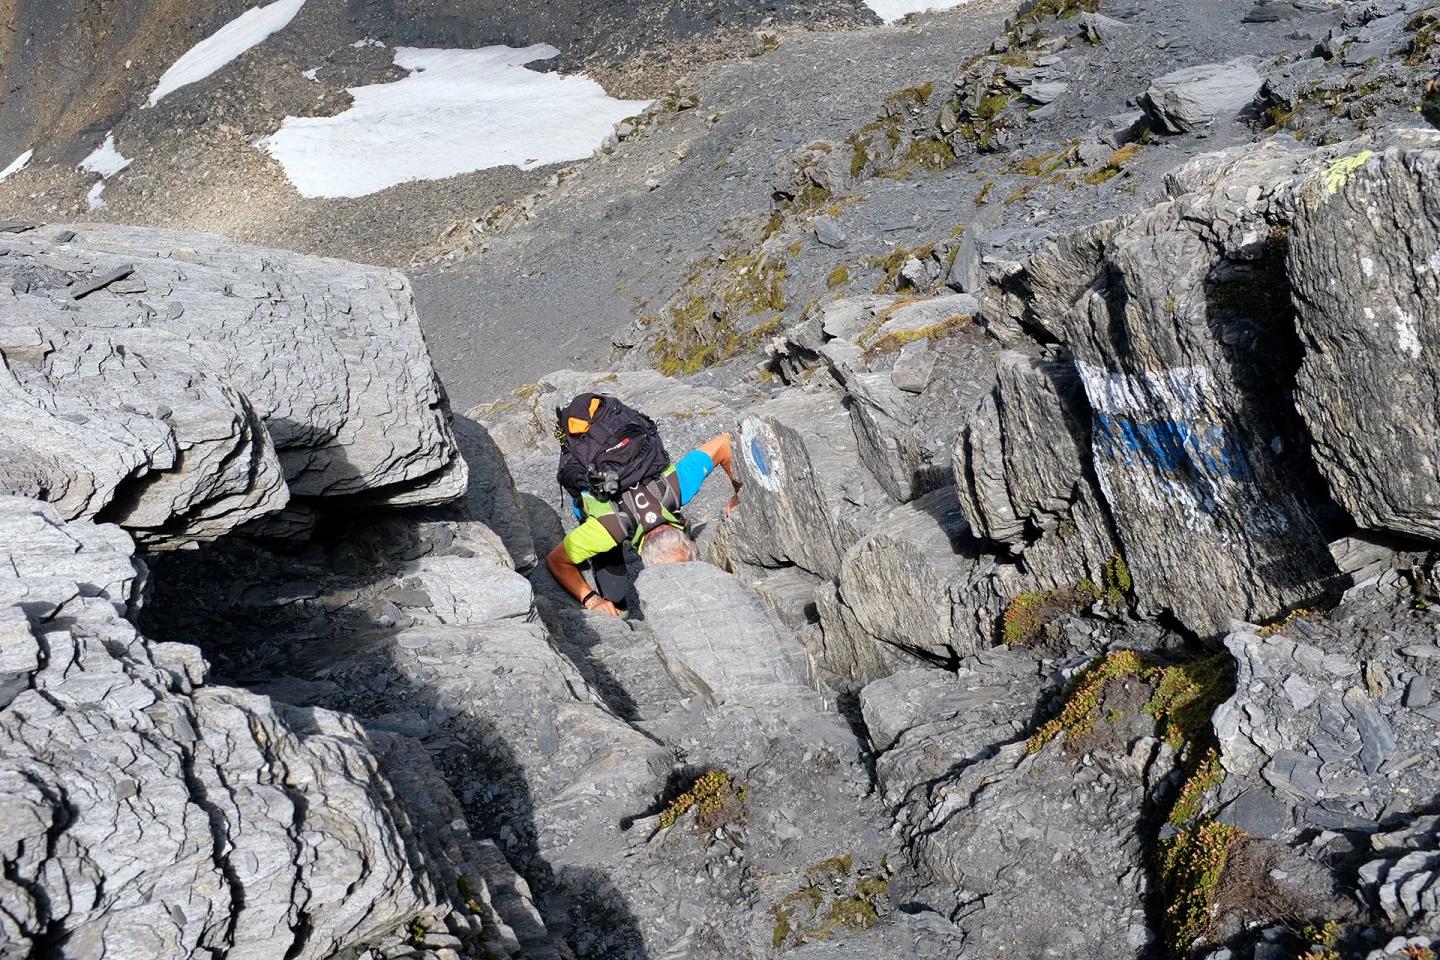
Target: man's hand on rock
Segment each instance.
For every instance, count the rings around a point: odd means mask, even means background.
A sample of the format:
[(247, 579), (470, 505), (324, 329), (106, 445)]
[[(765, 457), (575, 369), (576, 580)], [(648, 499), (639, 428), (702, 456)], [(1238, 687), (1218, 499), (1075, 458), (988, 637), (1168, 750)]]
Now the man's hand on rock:
[(585, 606), (586, 610), (605, 613), (611, 616), (618, 617), (620, 614), (618, 608), (611, 602), (597, 596), (592, 598)]

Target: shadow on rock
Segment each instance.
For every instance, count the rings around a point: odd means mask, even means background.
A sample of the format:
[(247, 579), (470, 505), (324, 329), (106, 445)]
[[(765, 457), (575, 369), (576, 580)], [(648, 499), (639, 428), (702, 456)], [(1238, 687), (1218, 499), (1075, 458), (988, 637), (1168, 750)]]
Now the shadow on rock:
[[(537, 823), (536, 770), (546, 777), (544, 800), (554, 803), (592, 761), (566, 717), (587, 710), (598, 715), (580, 732), (598, 741), (600, 721), (617, 722), (577, 693), (531, 681), (534, 674), (563, 672), (533, 609), (528, 585), (505, 564), (500, 539), (481, 525), (463, 520), (416, 520), (432, 514), (393, 512), (357, 516), (331, 507), (304, 542), (229, 537), (189, 553), (151, 556), (153, 596), (140, 615), (144, 630), (155, 639), (195, 643), (206, 653), (218, 682), (242, 686), (298, 706), (319, 706), (354, 714), (373, 735), (397, 734), (420, 742), (460, 802), (472, 835), (492, 839), (529, 886), (519, 891), (540, 913), (529, 926), (507, 916), (528, 956), (564, 957), (563, 938), (577, 957), (641, 960), (647, 956), (637, 920), (605, 870), (578, 863), (557, 863), (545, 853), (563, 846), (551, 817), (549, 843), (540, 842), (548, 824)], [(635, 711), (617, 681), (583, 670), (622, 718)], [(584, 650), (584, 631), (571, 631), (573, 649)], [(618, 815), (598, 828), (619, 835)], [(443, 831), (443, 825), (421, 823), (418, 831)]]

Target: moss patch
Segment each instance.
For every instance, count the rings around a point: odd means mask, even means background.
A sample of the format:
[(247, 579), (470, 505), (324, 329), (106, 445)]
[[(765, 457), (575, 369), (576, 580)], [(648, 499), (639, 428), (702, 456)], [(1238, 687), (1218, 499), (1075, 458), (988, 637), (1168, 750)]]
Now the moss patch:
[(1162, 938), (1169, 952), (1174, 957), (1188, 956), (1195, 941), (1205, 939), (1212, 929), (1214, 904), (1222, 876), (1232, 850), (1244, 834), (1239, 828), (1206, 820), (1161, 843), (1157, 859), (1160, 890), (1166, 905), (1162, 920)]
[(774, 950), (788, 950), (804, 943), (822, 940), (843, 929), (859, 932), (870, 928), (880, 921), (880, 908), (886, 901), (890, 880), (890, 871), (883, 859), (878, 871), (856, 871), (852, 856), (846, 854), (818, 862), (806, 869), (807, 883), (771, 906), (768, 911), (774, 920), (771, 943)]
[(747, 789), (736, 784), (732, 777), (722, 771), (712, 770), (700, 776), (687, 791), (678, 797), (661, 812), (659, 822), (661, 828), (671, 828), (684, 816), (694, 809), (696, 816), (696, 828), (703, 833), (710, 833), (727, 823), (744, 821), (743, 803)]
[(827, 278), (827, 287), (834, 288), (842, 285), (849, 281), (849, 265), (843, 264), (834, 269)]

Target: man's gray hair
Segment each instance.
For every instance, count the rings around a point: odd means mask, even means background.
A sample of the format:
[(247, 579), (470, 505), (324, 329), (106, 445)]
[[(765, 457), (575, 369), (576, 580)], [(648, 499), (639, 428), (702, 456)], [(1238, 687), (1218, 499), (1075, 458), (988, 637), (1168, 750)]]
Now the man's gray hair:
[(672, 563), (695, 562), (701, 559), (698, 547), (682, 529), (667, 525), (656, 529), (642, 540), (640, 552), (642, 559), (647, 566)]

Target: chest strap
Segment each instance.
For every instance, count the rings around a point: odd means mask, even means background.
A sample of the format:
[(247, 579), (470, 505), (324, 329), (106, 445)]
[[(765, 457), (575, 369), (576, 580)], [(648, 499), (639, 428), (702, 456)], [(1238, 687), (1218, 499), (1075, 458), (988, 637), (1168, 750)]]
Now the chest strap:
[(630, 540), (635, 541), (660, 525), (683, 526), (684, 520), (680, 513), (679, 475), (671, 473), (628, 490), (612, 502), (613, 511), (597, 518), (617, 544)]

